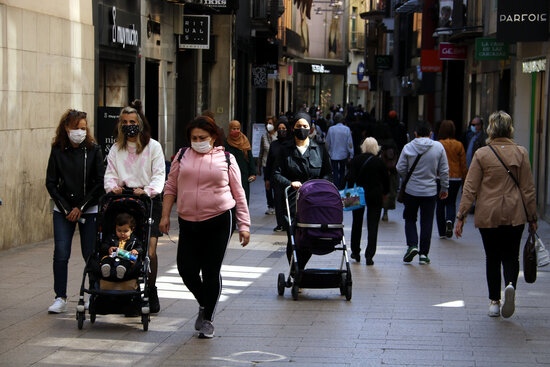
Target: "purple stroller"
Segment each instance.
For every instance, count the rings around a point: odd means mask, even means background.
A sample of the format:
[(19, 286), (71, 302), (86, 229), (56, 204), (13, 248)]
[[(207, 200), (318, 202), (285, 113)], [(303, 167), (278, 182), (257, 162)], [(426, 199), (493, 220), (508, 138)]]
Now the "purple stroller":
[[(350, 300), (352, 295), (352, 280), (349, 261), (343, 231), (343, 206), (339, 192), (335, 185), (328, 181), (319, 179), (306, 181), (297, 192), (290, 186), (285, 189), (286, 206), (289, 225), (288, 229), (293, 252), (290, 264), (290, 272), (288, 279), (283, 272), (278, 274), (278, 294), (283, 296), (285, 287), (291, 288), (292, 298), (297, 301), (299, 288), (340, 288), (340, 293)], [(316, 255), (324, 255), (339, 250), (343, 253), (340, 268), (317, 268), (299, 269), (296, 249), (306, 250)]]

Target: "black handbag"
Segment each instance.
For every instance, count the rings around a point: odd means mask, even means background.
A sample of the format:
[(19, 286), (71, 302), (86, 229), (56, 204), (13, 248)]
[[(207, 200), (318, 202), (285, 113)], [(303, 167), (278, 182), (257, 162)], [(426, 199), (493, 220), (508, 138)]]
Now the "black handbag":
[(411, 168), (408, 172), (406, 177), (402, 184), (396, 199), (399, 203), (403, 203), (404, 195), (406, 186), (418, 162), (423, 154), (419, 154), (413, 163), (412, 167)]
[(523, 253), (523, 270), (525, 281), (528, 283), (535, 283), (537, 276), (537, 268), (536, 245), (535, 233), (530, 233), (524, 246)]

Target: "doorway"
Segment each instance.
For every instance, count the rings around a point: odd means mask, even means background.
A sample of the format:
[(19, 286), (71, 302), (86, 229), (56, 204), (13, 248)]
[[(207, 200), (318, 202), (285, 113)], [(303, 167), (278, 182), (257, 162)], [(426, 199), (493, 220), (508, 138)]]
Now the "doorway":
[(159, 125), (158, 121), (159, 111), (159, 65), (158, 61), (150, 60), (146, 60), (145, 81), (145, 115), (151, 127), (151, 137), (158, 141), (158, 130)]

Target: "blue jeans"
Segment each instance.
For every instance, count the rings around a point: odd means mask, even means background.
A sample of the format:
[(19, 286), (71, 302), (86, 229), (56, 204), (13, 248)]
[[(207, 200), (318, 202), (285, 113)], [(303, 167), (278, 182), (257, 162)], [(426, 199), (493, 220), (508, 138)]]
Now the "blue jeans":
[[(54, 235), (54, 240), (55, 246), (53, 260), (54, 290), (57, 297), (67, 297), (68, 264), (71, 252), (72, 239), (76, 228), (76, 222), (69, 222), (61, 212), (54, 211), (53, 215)], [(93, 253), (94, 249), (96, 233), (96, 214), (82, 214), (81, 218), (85, 218), (86, 222), (84, 224), (78, 223), (80, 235), (81, 249), (82, 254), (85, 261)]]
[(333, 173), (333, 181), (336, 187), (340, 190), (344, 189), (344, 184), (345, 174), (347, 159), (343, 159), (345, 160), (331, 160), (331, 164)]
[[(405, 230), (407, 246), (419, 246), (419, 254), (424, 255), (428, 255), (430, 246), (436, 200), (436, 196), (421, 197), (410, 195), (404, 192), (404, 206), (403, 217), (405, 221)], [(420, 209), (420, 243), (419, 243), (416, 223), (417, 219), (418, 209)]]

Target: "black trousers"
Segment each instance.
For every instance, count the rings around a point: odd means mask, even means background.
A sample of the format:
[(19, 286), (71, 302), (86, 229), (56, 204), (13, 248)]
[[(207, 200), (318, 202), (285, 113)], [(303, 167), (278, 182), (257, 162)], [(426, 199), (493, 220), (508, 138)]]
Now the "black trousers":
[(519, 253), (521, 238), (525, 225), (517, 226), (500, 226), (496, 228), (479, 228), (480, 231), (486, 255), (486, 274), (490, 299), (496, 301), (500, 300), (501, 290), (501, 265), (504, 276), (504, 282), (506, 287), (510, 282), (516, 288), (519, 271)]
[(214, 317), (215, 308), (222, 290), (222, 284), (220, 272), (226, 249), (232, 233), (232, 218), (231, 211), (229, 210), (218, 216), (201, 222), (191, 222), (179, 218), (179, 235), (177, 255), (177, 265), (179, 273), (184, 283), (194, 296), (200, 306), (204, 307), (204, 319), (212, 321)]
[[(367, 229), (368, 233), (367, 246), (365, 253), (365, 258), (373, 258), (375, 254), (377, 245), (377, 239), (379, 222), (382, 209), (382, 203), (367, 203)], [(363, 221), (365, 208), (360, 208), (362, 209), (353, 210), (352, 213), (353, 222), (352, 220), (351, 243), (351, 250), (353, 254), (360, 254), (361, 250), (360, 242), (361, 243)]]

